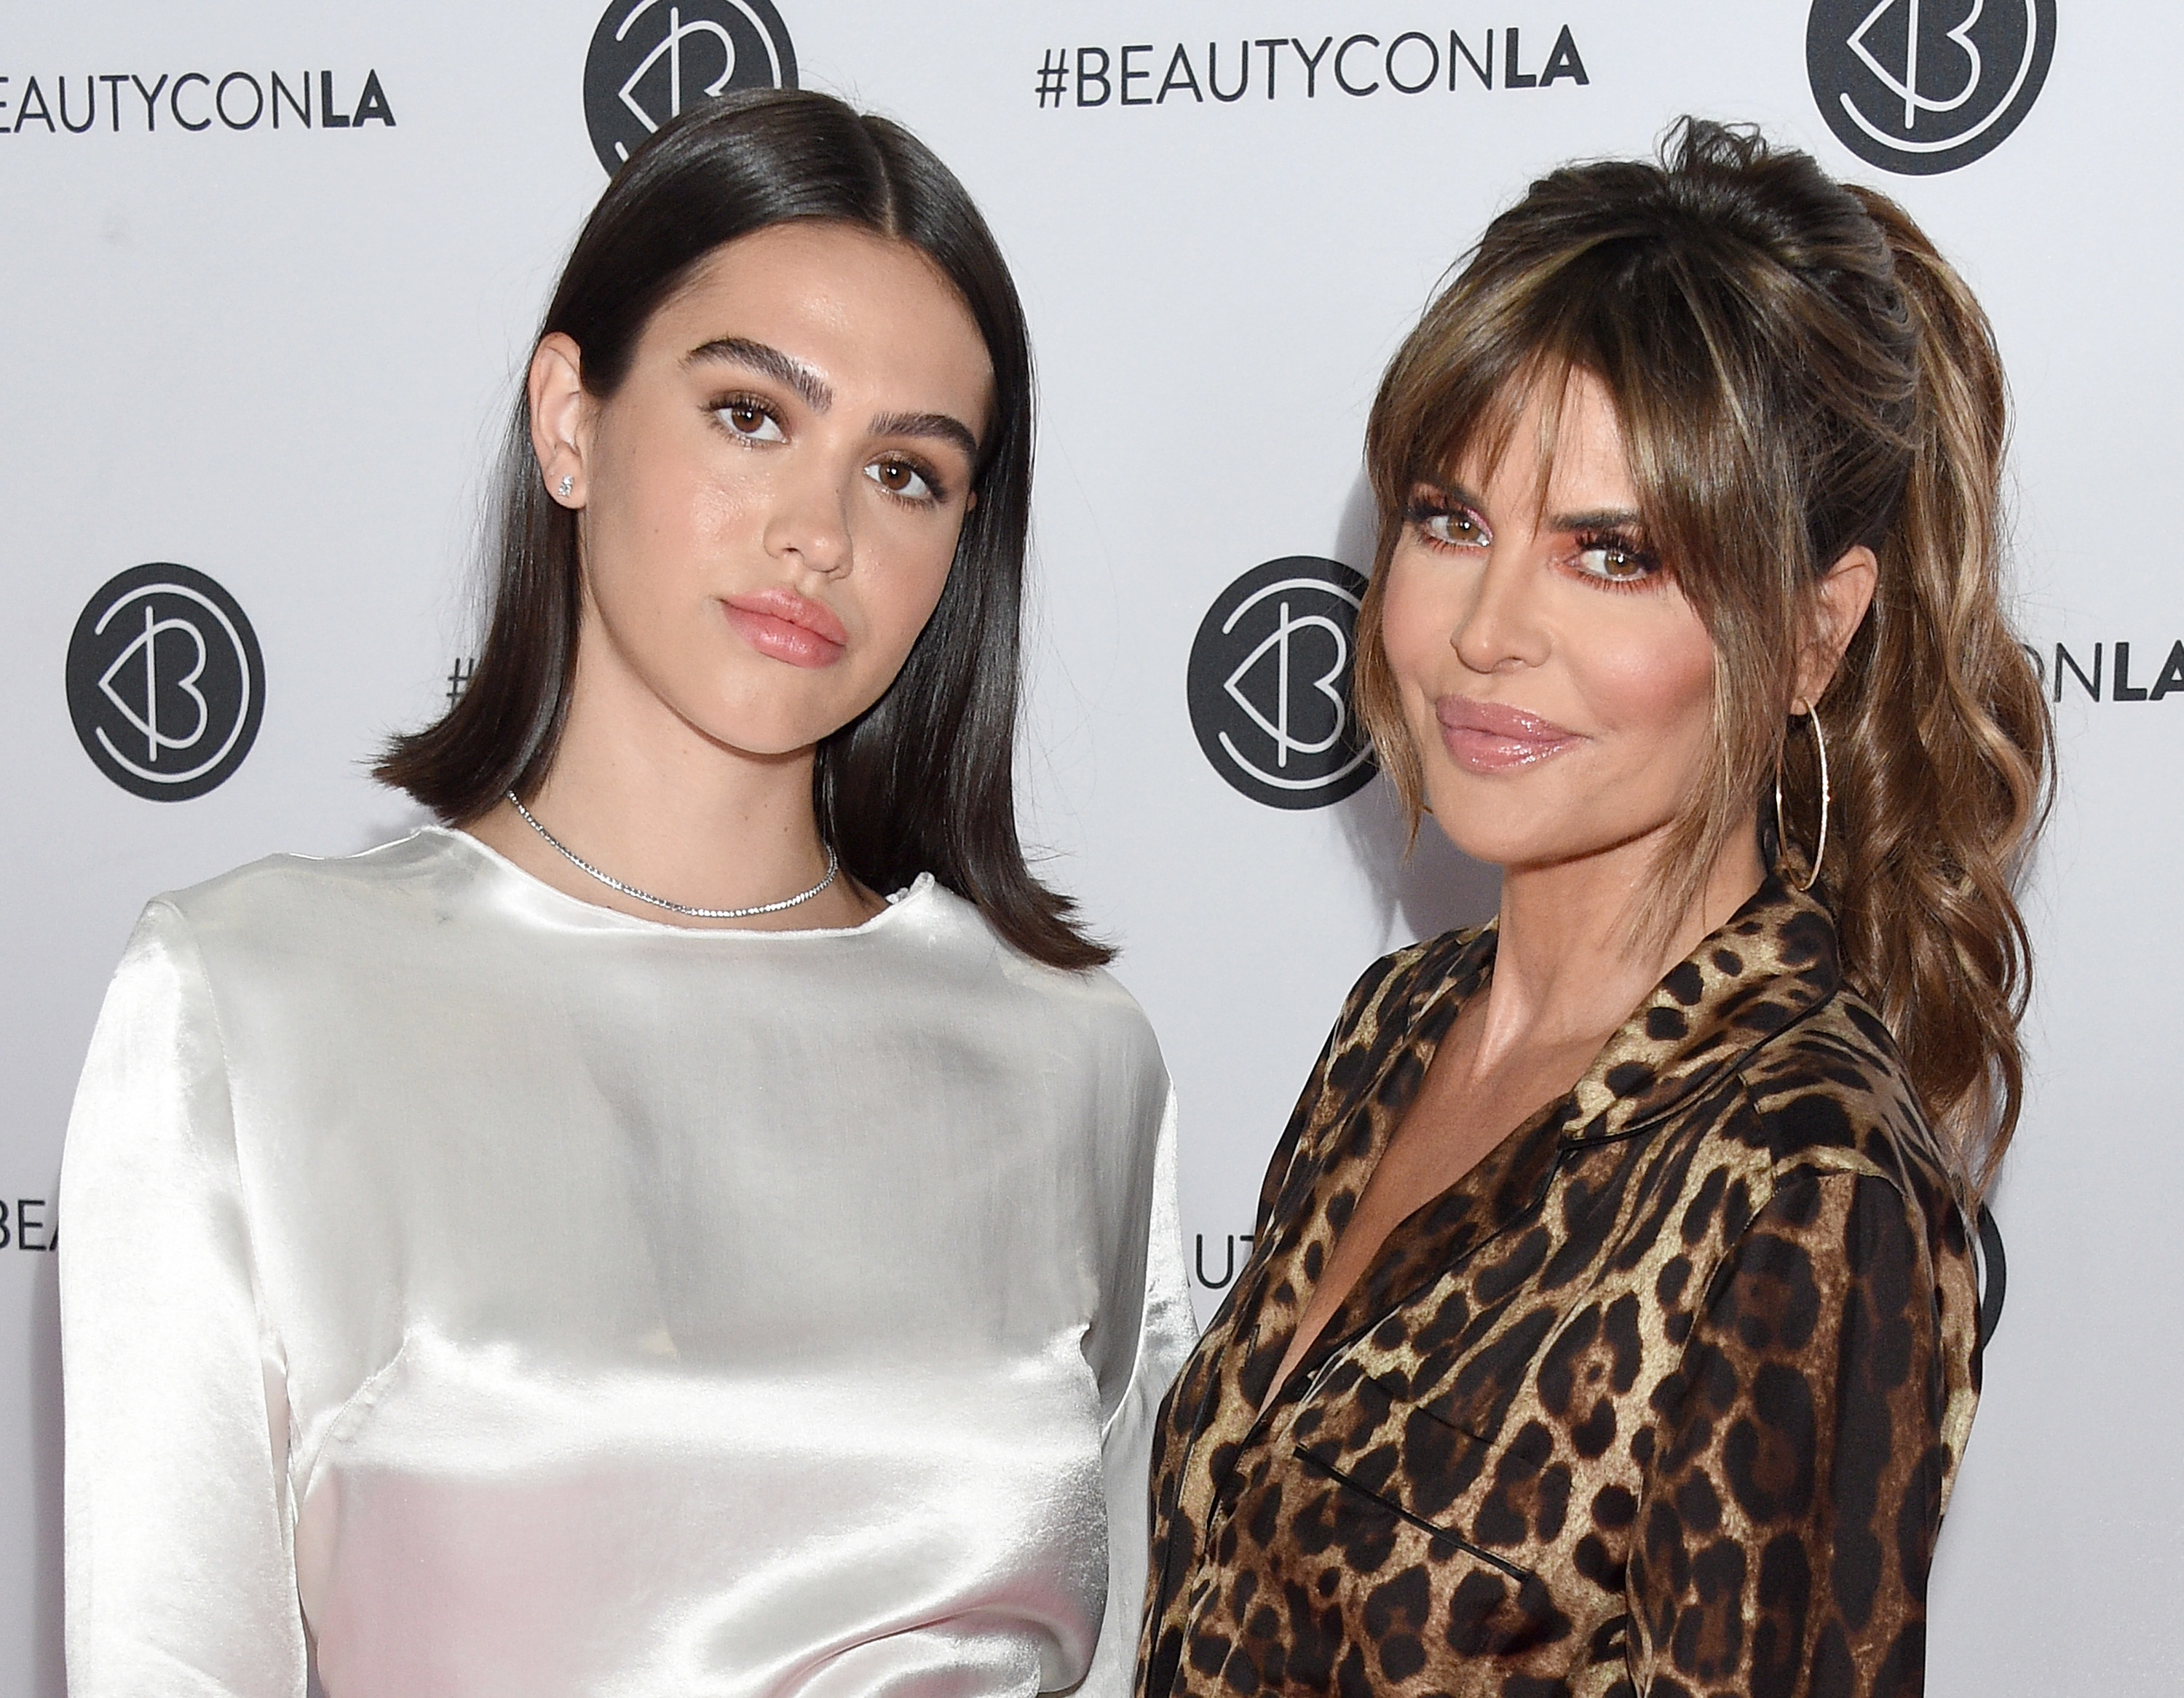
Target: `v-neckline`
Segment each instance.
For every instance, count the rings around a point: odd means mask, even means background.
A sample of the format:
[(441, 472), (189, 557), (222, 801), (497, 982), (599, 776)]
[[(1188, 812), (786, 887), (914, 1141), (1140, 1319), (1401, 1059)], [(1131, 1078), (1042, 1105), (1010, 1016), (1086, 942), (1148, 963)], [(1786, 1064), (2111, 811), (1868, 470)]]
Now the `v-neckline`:
[[(1354, 1084), (1325, 1134), (1335, 1140), (1356, 1124), (1358, 1105), (1375, 1097), (1389, 1112), (1369, 1118), (1369, 1135), (1354, 1150), (1317, 1148), (1311, 1194), (1291, 1212), (1295, 1236), (1271, 1252), (1252, 1306), (1255, 1323), (1284, 1291), (1295, 1317), (1284, 1333), (1273, 1376), (1256, 1401), (1251, 1432), (1279, 1413), (1293, 1387), (1310, 1387), (1325, 1362), (1447, 1268), (1503, 1233), (1539, 1200), (1563, 1150), (1619, 1138), (1649, 1122), (1834, 990), (1838, 979), (1832, 924), (1819, 905), (1770, 877), (1724, 926), (1702, 941), (1607, 1038), (1574, 1086), (1521, 1122), (1462, 1174), (1396, 1223), (1294, 1366), (1280, 1370), (1319, 1281), (1310, 1267), (1313, 1228), (1332, 1222), (1318, 1267), (1324, 1274), (1357, 1204), (1415, 1103), (1428, 1070), (1461, 1012), (1490, 982), (1499, 936), (1492, 924), (1463, 939), (1439, 984), (1424, 994), (1373, 1069)], [(1483, 1229), (1456, 1238), (1467, 1214), (1484, 1203)], [(1782, 905), (1798, 911), (1770, 925), (1762, 911)], [(1349, 1205), (1335, 1222), (1334, 1205), (1355, 1179)], [(1254, 1325), (1254, 1344), (1269, 1343)], [(1301, 1293), (1299, 1274), (1312, 1282)]]

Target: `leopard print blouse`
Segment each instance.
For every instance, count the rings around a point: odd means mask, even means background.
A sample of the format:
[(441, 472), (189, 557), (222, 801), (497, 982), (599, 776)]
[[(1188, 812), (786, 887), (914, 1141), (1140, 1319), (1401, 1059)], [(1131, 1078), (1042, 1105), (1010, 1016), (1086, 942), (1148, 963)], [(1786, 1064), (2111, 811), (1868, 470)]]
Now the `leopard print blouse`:
[(1253, 1254), (1163, 1408), (1152, 1478), (1153, 1558), (1139, 1667), (1143, 1695), (1462, 1695), (1464, 1698), (1834, 1698), (1922, 1690), (1925, 1581), (1937, 1530), (1978, 1397), (1976, 1283), (1970, 1243), (1942, 1161), (1882, 1022), (1839, 977), (1834, 927), (1820, 905), (1773, 882), (1659, 984), (1567, 1097), (1532, 1118), (1457, 1184), (1402, 1223), (1263, 1415), (1256, 1414), (1335, 1239), (1459, 1007), (1490, 976), (1495, 933), (1450, 934), (1379, 961), (1353, 990), (1268, 1170)]

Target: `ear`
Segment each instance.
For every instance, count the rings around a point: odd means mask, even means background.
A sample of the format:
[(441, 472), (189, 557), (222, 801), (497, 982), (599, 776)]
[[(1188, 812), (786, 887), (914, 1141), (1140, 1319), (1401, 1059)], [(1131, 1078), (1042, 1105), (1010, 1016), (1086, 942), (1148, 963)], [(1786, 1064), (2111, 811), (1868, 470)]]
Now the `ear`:
[[(526, 381), (531, 435), (537, 461), (550, 496), (564, 506), (582, 509), (587, 503), (587, 465), (590, 437), (591, 410), (582, 382), (580, 348), (568, 335), (555, 331), (543, 337), (532, 355)], [(565, 477), (571, 481), (566, 496), (560, 487)]]
[(1871, 548), (1861, 544), (1847, 551), (1830, 567), (1819, 585), (1814, 625), (1799, 664), (1797, 689), (1800, 712), (1819, 700), (1828, 688), (1848, 646), (1867, 615), (1877, 583), (1877, 560)]

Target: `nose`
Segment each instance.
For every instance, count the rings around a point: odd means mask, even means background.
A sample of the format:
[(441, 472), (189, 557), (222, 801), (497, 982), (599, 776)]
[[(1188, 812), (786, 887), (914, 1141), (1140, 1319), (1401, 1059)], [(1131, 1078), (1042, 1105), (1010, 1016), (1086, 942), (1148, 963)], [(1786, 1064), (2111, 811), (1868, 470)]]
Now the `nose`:
[(848, 503), (838, 482), (816, 465), (802, 468), (787, 468), (775, 489), (774, 504), (764, 526), (762, 543), (769, 556), (827, 577), (838, 576), (849, 570), (855, 553), (849, 526)]
[(1479, 674), (1490, 674), (1541, 665), (1551, 648), (1536, 601), (1541, 576), (1532, 549), (1496, 543), (1475, 581), (1474, 593), (1451, 635), (1451, 646), (1467, 668)]

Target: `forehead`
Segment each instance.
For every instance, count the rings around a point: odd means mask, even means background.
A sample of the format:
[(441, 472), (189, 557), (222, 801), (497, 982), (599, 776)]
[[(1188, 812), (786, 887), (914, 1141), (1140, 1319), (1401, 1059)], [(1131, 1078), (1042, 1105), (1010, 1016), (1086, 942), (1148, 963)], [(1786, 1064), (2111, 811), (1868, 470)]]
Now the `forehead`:
[(1459, 449), (1451, 469), (1458, 481), (1479, 493), (1494, 492), (1504, 498), (1528, 494), (1542, 505), (1557, 509), (1635, 506), (1635, 493), (1620, 415), (1607, 387), (1593, 373), (1573, 365), (1558, 383), (1535, 381), (1504, 398)]

